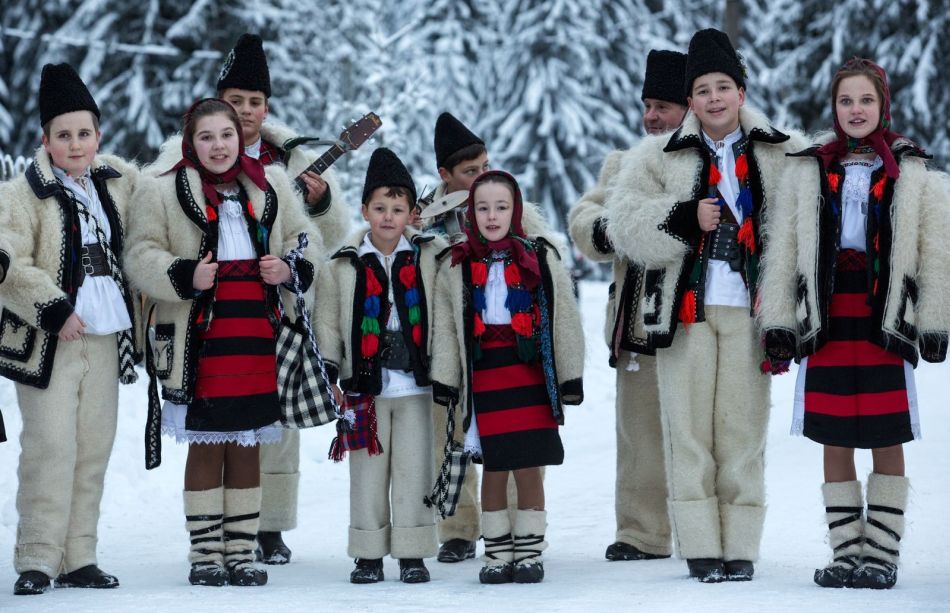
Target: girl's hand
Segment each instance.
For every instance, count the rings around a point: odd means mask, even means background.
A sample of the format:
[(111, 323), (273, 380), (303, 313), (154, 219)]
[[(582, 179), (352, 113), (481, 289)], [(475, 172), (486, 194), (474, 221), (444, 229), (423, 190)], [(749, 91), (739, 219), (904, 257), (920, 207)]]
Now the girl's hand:
[(342, 391), (337, 384), (330, 384), (332, 385), (331, 389), (336, 401), (338, 405), (342, 408), (344, 400), (344, 396)]
[(283, 260), (272, 255), (264, 255), (260, 261), (260, 267), (262, 280), (266, 283), (272, 285), (277, 285), (285, 283), (291, 279), (291, 274), (289, 266)]
[(72, 341), (79, 340), (82, 335), (85, 328), (85, 324), (83, 321), (77, 314), (72, 313), (60, 330), (58, 334), (59, 339), (66, 341)]
[(209, 290), (213, 285), (215, 280), (218, 264), (211, 261), (212, 255), (210, 251), (198, 263), (193, 274), (193, 288), (200, 291)]
[(698, 202), (697, 214), (699, 225), (702, 231), (707, 232), (715, 230), (719, 226), (721, 211), (717, 199), (713, 198), (704, 198)]

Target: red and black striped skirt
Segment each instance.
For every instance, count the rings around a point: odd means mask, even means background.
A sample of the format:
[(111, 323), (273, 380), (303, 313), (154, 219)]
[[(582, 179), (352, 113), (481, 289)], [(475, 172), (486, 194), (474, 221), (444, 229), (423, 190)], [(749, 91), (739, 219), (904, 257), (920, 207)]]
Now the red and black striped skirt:
[(865, 253), (843, 249), (838, 256), (834, 282), (835, 286), (829, 313), (829, 336), (827, 344), (803, 362), (799, 375), (796, 406), (796, 413), (802, 412), (802, 431), (805, 436), (824, 445), (854, 448), (881, 448), (914, 440), (917, 427), (916, 401), (912, 370), (898, 354), (890, 352), (871, 342), (871, 310), (867, 302), (868, 277)]
[(202, 334), (194, 401), (187, 409), (186, 426), (188, 430), (229, 432), (254, 429), (274, 423), (280, 416), (276, 379), (276, 354), (275, 332), (266, 311), (265, 287), (261, 279), (258, 260), (220, 261), (217, 273), (217, 284), (210, 327)]
[(487, 325), (481, 341), (481, 358), (474, 363), (473, 382), (474, 410), (481, 446), (484, 469), (490, 471), (507, 471), (563, 463), (564, 451), (558, 431), (558, 424), (552, 414), (551, 402), (540, 362), (526, 363), (518, 359), (514, 334), (509, 325)]

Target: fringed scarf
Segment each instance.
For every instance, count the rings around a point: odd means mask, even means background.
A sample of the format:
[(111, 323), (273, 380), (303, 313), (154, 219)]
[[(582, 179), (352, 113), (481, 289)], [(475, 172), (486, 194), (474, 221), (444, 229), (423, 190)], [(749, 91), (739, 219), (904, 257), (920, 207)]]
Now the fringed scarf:
[(834, 128), (837, 138), (818, 149), (818, 155), (822, 160), (825, 170), (830, 169), (833, 163), (842, 159), (849, 153), (860, 147), (871, 147), (883, 161), (886, 176), (895, 179), (899, 177), (899, 167), (890, 147), (895, 140), (903, 137), (891, 130), (890, 94), (886, 73), (883, 68), (870, 60), (856, 57), (849, 61), (841, 70), (845, 70), (857, 63), (870, 67), (879, 75), (882, 81), (884, 98), (882, 102), (881, 115), (877, 128), (869, 135), (861, 139), (853, 139), (848, 137), (839, 123), (835, 109), (835, 101), (832, 99), (832, 115), (834, 119)]

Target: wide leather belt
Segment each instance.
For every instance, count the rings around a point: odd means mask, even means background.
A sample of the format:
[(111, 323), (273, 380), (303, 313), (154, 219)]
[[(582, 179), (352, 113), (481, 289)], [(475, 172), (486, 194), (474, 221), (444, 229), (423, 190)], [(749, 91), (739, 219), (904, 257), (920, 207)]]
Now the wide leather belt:
[(720, 223), (717, 228), (711, 233), (710, 240), (709, 258), (713, 260), (719, 260), (728, 262), (732, 271), (740, 271), (742, 267), (742, 252), (739, 245), (738, 240), (739, 225), (732, 223)]
[(411, 371), (411, 359), (402, 331), (384, 331), (381, 336), (380, 364), (384, 368), (394, 370)]
[(88, 244), (81, 247), (80, 256), (80, 263), (82, 272), (80, 282), (87, 276), (109, 276), (110, 274), (107, 257), (105, 252), (99, 244)]

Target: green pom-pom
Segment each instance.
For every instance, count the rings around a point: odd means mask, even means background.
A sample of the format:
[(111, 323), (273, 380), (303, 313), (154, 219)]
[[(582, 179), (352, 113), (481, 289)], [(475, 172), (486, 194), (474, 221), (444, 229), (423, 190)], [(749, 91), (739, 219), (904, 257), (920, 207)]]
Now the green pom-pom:
[(421, 318), (420, 315), (420, 306), (414, 306), (409, 308), (408, 313), (409, 323), (412, 325), (418, 324)]
[(363, 334), (373, 334), (378, 336), (380, 334), (380, 330), (379, 323), (377, 319), (366, 316), (364, 316), (361, 325), (361, 330)]

